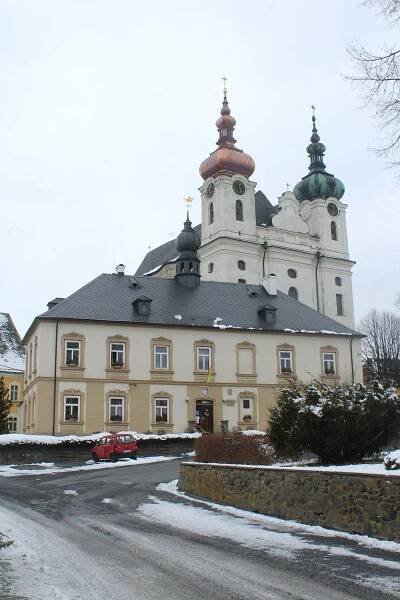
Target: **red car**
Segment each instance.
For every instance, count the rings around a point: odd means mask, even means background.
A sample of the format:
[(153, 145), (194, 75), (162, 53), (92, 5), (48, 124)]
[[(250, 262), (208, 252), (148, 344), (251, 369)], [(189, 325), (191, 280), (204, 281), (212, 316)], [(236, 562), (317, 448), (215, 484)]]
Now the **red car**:
[(137, 455), (138, 447), (136, 442), (132, 435), (121, 433), (116, 434), (110, 434), (98, 440), (92, 450), (92, 454), (94, 462), (99, 462), (99, 460), (109, 460), (116, 463), (120, 457), (124, 457), (136, 459)]

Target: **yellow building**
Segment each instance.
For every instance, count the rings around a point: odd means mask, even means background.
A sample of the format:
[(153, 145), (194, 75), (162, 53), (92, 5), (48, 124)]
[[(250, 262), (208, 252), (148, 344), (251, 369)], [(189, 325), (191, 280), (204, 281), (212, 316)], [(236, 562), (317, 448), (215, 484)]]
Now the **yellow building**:
[(9, 392), (9, 396), (12, 402), (9, 420), (9, 432), (22, 432), (23, 421), (22, 417), (25, 357), (24, 349), (18, 332), (9, 314), (0, 312), (0, 377), (3, 377)]

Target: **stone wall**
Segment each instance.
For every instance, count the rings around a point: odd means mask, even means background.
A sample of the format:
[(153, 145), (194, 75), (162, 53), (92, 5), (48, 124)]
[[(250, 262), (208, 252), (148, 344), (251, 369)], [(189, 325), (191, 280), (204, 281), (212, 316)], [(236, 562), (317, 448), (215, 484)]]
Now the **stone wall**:
[(281, 468), (211, 465), (203, 463), (182, 463), (179, 481), (179, 488), (191, 494), (247, 510), (292, 519), (304, 523), (392, 540), (400, 541), (400, 477), (392, 475), (372, 475), (310, 471), (292, 468)]
[[(51, 445), (31, 444), (14, 444), (0, 445), (0, 464), (24, 464), (44, 462), (81, 462), (92, 458), (92, 448), (93, 444), (88, 443), (70, 444), (55, 444)], [(138, 457), (153, 456), (179, 456), (193, 450), (193, 439), (181, 440), (171, 440), (142, 440), (138, 441)]]

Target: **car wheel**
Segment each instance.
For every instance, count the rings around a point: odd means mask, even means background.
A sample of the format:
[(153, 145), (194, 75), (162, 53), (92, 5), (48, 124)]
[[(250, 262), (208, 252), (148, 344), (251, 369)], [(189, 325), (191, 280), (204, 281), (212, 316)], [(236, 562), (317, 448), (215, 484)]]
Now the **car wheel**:
[(110, 456), (110, 461), (115, 463), (116, 462), (118, 461), (118, 455), (116, 453), (112, 453)]
[(138, 454), (134, 453), (132, 455), (131, 453), (131, 457), (133, 460), (137, 460), (137, 455)]
[(97, 463), (99, 462), (99, 458), (95, 455), (92, 456), (94, 462)]

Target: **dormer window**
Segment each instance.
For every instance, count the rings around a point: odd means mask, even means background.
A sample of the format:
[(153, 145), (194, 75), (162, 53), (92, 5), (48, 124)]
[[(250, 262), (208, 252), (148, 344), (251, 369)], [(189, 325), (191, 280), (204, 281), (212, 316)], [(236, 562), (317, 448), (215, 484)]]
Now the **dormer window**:
[(151, 311), (151, 305), (152, 299), (144, 296), (143, 296), (132, 302), (136, 314), (146, 316), (150, 315)]
[(259, 316), (268, 324), (275, 324), (277, 319), (276, 314), (277, 309), (274, 306), (270, 305), (266, 305), (259, 308), (258, 311)]

